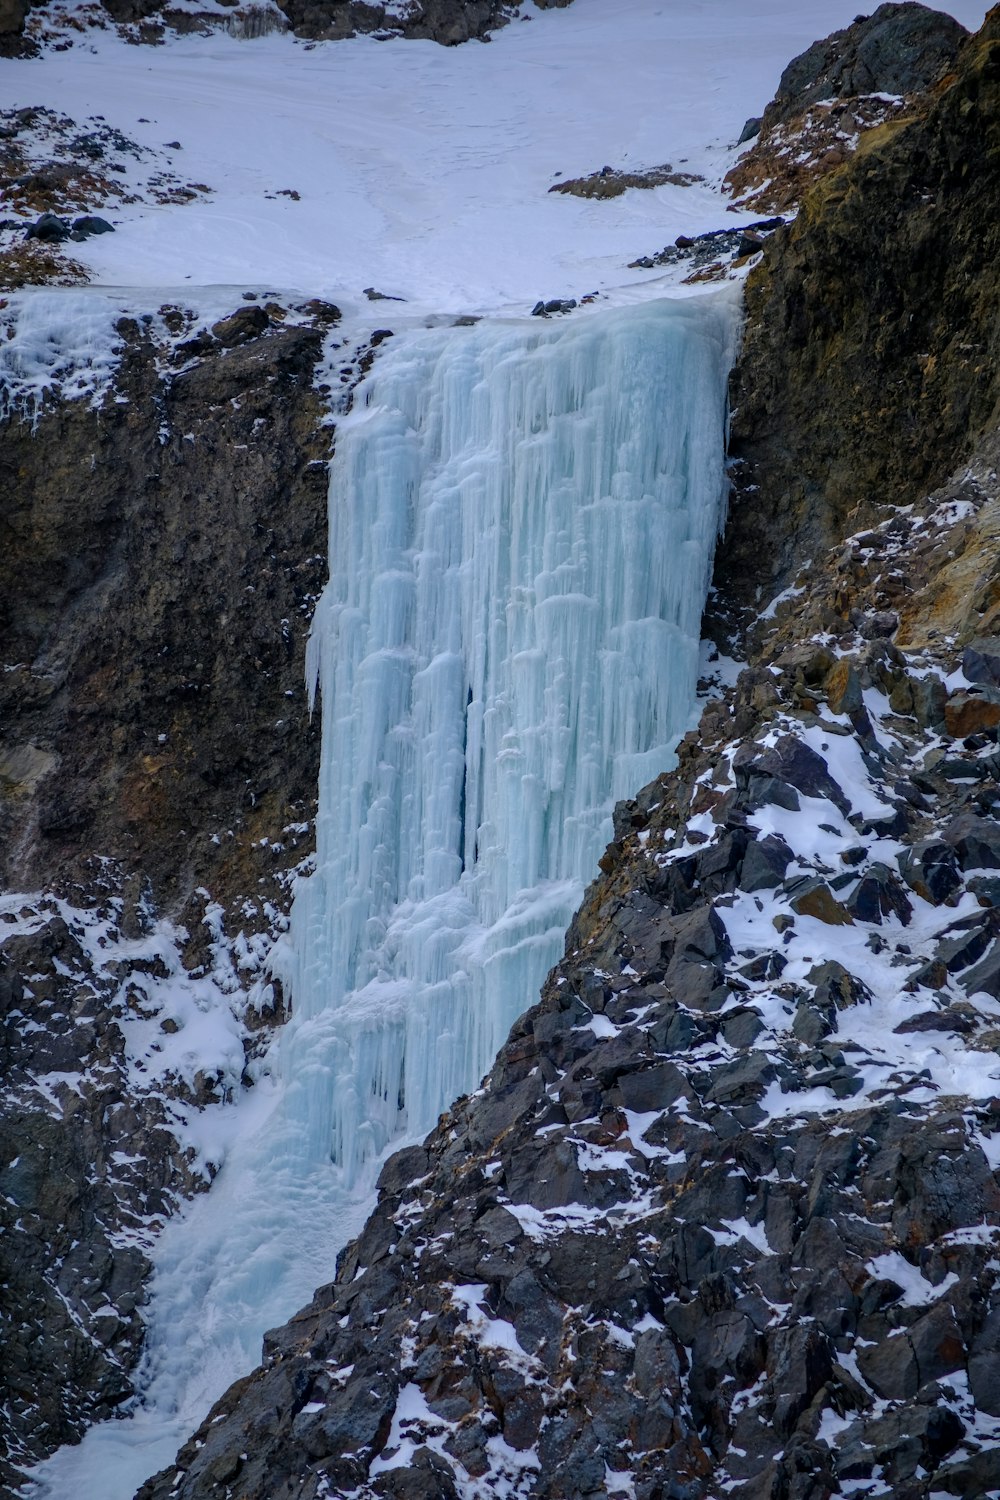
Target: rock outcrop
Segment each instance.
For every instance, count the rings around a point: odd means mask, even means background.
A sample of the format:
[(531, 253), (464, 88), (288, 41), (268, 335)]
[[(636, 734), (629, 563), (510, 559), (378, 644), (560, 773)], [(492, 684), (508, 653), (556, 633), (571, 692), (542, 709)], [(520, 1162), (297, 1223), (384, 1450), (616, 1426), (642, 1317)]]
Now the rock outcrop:
[(780, 589), (803, 559), (817, 555), (848, 530), (863, 528), (887, 504), (903, 504), (943, 481), (971, 447), (993, 414), (998, 396), (996, 302), (997, 228), (990, 206), (1000, 196), (1000, 12), (993, 10), (982, 30), (963, 45), (953, 75), (929, 101), (924, 114), (864, 135), (856, 156), (823, 178), (805, 199), (796, 222), (771, 237), (747, 286), (747, 337), (733, 387), (732, 453), (738, 460), (733, 519), (721, 548), (716, 583), (722, 593), (752, 604)]
[[(433, 41), (450, 47), (471, 40), (489, 40), (492, 32), (523, 16), (523, 0), (273, 0), (229, 0), (232, 8), (176, 6), (169, 0), (100, 0), (105, 15), (140, 43), (161, 41), (165, 27), (181, 32), (208, 32), (221, 26), (241, 37), (253, 37), (288, 28), (307, 40), (338, 40), (369, 33), (381, 38), (400, 37)], [(32, 51), (36, 44), (24, 21), (29, 8), (24, 0), (0, 0), (0, 53)], [(534, 0), (539, 9), (566, 7), (572, 0)], [(44, 14), (39, 20), (43, 29), (50, 21)]]
[[(214, 1166), (187, 1142), (185, 1121), (238, 1085), (257, 1028), (281, 1018), (281, 992), (260, 983), (249, 1009), (247, 992), (287, 911), (291, 875), (311, 849), (319, 741), (305, 705), (303, 654), (313, 601), (325, 578), (326, 472), (330, 432), (313, 378), (334, 309), (291, 310), (254, 304), (255, 328), (244, 340), (202, 328), (179, 306), (118, 327), (122, 348), (114, 387), (96, 410), (86, 400), (47, 402), (36, 422), (14, 409), (0, 426), (0, 626), (6, 651), (0, 682), (0, 869), (3, 890), (45, 893), (0, 898), (0, 1013), (5, 1091), (0, 1117), (5, 1447), (18, 1460), (41, 1456), (122, 1401), (142, 1342), (140, 1315), (149, 1239), (180, 1197), (208, 1184)], [(207, 1011), (219, 1017), (220, 1041), (201, 1066), (192, 1062), (184, 1028), (200, 1025)]]
[(725, 179), (740, 208), (783, 213), (795, 207), (810, 184), (856, 151), (866, 131), (923, 111), (928, 93), (951, 73), (966, 32), (951, 16), (916, 3), (881, 5), (871, 17), (859, 16), (852, 25), (811, 46), (784, 69), (776, 94), (760, 118), (747, 121), (741, 140), (753, 142)]

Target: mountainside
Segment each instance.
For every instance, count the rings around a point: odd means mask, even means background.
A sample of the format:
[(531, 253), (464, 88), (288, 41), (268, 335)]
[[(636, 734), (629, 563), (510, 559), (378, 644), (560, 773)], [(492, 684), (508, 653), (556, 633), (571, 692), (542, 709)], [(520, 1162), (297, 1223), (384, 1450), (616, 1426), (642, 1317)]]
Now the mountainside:
[[(732, 380), (732, 502), (704, 627), (718, 649), (699, 726), (681, 742), (678, 767), (617, 808), (614, 837), (537, 1005), (532, 994), (483, 1086), (384, 1167), (374, 1216), (309, 1306), (267, 1337), (261, 1368), (233, 1386), (142, 1500), (349, 1496), (812, 1500), (863, 1493), (922, 1500), (1000, 1492), (1000, 823), (1000, 491), (997, 425), (1000, 7), (975, 36), (920, 6), (885, 5), (793, 61), (737, 174), (802, 205), (793, 223), (680, 241), (654, 260), (715, 279), (748, 273), (744, 346)], [(112, 355), (85, 347), (83, 382), (108, 358), (92, 399), (72, 399), (73, 369), (22, 378), (45, 338), (22, 350), (19, 294), (2, 299), (0, 462), (0, 997), (6, 1089), (0, 1111), (0, 1338), (7, 1353), (0, 1484), (127, 1403), (143, 1345), (143, 1307), (157, 1233), (181, 1202), (207, 1188), (225, 1152), (226, 1100), (252, 1093), (267, 1040), (289, 1011), (269, 958), (313, 849), (320, 734), (306, 708), (304, 643), (327, 570), (327, 460), (350, 394), (404, 307), (368, 286), (365, 321), (318, 298), (213, 289), (121, 309)], [(364, 31), (449, 42), (487, 36), (520, 8), (488, 0), (298, 5), (256, 19), (320, 41)], [(227, 9), (106, 4), (134, 40), (229, 24)], [(29, 52), (59, 14), (0, 2), (0, 51)], [(776, 141), (803, 156), (786, 182), (768, 177)], [(38, 126), (4, 119), (6, 146)], [(811, 112), (837, 99), (818, 135)]]
[[(471, 39), (489, 40), (491, 32), (517, 18), (521, 12), (520, 0), (283, 0), (194, 0), (194, 4), (171, 0), (102, 0), (92, 5), (84, 25), (100, 27), (116, 24), (135, 42), (158, 45), (168, 32), (204, 34), (223, 27), (235, 36), (251, 38), (285, 28), (308, 40), (338, 40), (372, 32), (381, 39), (404, 37), (455, 46)], [(45, 0), (4, 0), (0, 8), (0, 55), (33, 56), (41, 43), (66, 32), (68, 18)], [(572, 0), (534, 0), (540, 9), (565, 7)], [(80, 31), (80, 22), (70, 14), (67, 29)]]
[(856, 158), (818, 184), (796, 224), (774, 236), (749, 284), (746, 347), (735, 377), (734, 448), (744, 466), (716, 576), (720, 612), (786, 592), (744, 635), (748, 664), (682, 744), (680, 766), (620, 809), (613, 843), (539, 1002), (515, 1027), (482, 1090), (459, 1103), (425, 1142), (388, 1162), (374, 1218), (307, 1310), (268, 1337), (262, 1369), (234, 1387), (146, 1497), (484, 1494), (815, 1497), (858, 1492), (984, 1496), (1000, 1487), (996, 1330), (998, 985), (996, 793), (1000, 647), (995, 635), (998, 493), (992, 427), (992, 152), (1000, 30), (996, 12), (918, 119), (869, 134)]
[[(0, 972), (5, 1090), (0, 1119), (5, 1232), (1, 1240), (7, 1436), (13, 1457), (41, 1456), (125, 1399), (142, 1340), (141, 1305), (151, 1236), (180, 1199), (207, 1185), (215, 1165), (186, 1128), (201, 1109), (237, 1090), (258, 1029), (282, 1016), (280, 984), (260, 984), (261, 960), (285, 922), (291, 874), (311, 850), (319, 738), (306, 713), (303, 641), (325, 570), (327, 427), (311, 382), (335, 308), (317, 304), (292, 328), (246, 303), (218, 338), (168, 307), (156, 329), (123, 320), (114, 401), (46, 401), (33, 424), (12, 413), (0, 431), (0, 479), (6, 498), (0, 529), (0, 608), (6, 663), (0, 682), (0, 868), (5, 892), (1, 902)], [(211, 1001), (229, 1020), (218, 1036), (200, 1020)]]

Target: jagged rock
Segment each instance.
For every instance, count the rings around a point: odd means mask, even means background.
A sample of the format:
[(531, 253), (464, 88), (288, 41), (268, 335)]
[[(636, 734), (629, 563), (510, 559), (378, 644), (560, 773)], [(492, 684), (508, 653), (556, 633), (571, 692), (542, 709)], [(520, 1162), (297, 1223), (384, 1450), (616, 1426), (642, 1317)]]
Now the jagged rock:
[(211, 330), (213, 337), (226, 347), (235, 347), (258, 337), (270, 327), (270, 320), (266, 311), (258, 305), (252, 305), (235, 310), (233, 314), (215, 323)]
[(894, 916), (905, 926), (910, 920), (913, 910), (900, 881), (888, 867), (880, 863), (874, 863), (866, 871), (857, 887), (844, 903), (845, 908), (856, 920), (881, 925), (883, 919)]
[(944, 726), (945, 710), (947, 699), (947, 691), (940, 679), (933, 675), (911, 679), (910, 686), (912, 709), (919, 727), (937, 729)]
[(955, 850), (941, 839), (932, 838), (918, 841), (899, 856), (900, 872), (905, 883), (919, 895), (936, 905), (946, 902), (961, 887), (961, 877)]
[(949, 1031), (961, 1034), (967, 1034), (975, 1031), (975, 1021), (966, 1011), (957, 1007), (947, 1006), (941, 1010), (923, 1012), (902, 1022), (894, 1028), (894, 1032), (901, 1035), (939, 1031)]
[(1000, 827), (995, 820), (986, 818), (970, 812), (964, 812), (947, 825), (942, 834), (943, 840), (955, 849), (963, 872), (974, 869), (1000, 869)]
[(971, 682), (1000, 687), (1000, 636), (977, 637), (965, 648), (962, 658), (962, 666), (965, 677)]
[(967, 994), (972, 995), (981, 992), (1000, 1000), (1000, 944), (995, 943), (982, 960), (961, 974), (960, 982)]
[(824, 684), (828, 703), (832, 712), (838, 714), (850, 714), (863, 708), (862, 686), (857, 672), (852, 662), (844, 657), (833, 667)]
[(950, 973), (958, 973), (981, 959), (989, 946), (996, 929), (996, 923), (975, 917), (952, 924), (945, 930), (948, 935), (939, 941), (935, 947), (934, 958)]
[(946, 731), (955, 738), (965, 738), (985, 730), (995, 729), (1000, 723), (1000, 690), (989, 688), (979, 688), (968, 691), (962, 690), (951, 695), (945, 705), (944, 716)]
[(854, 920), (848, 908), (836, 899), (826, 882), (815, 878), (800, 878), (793, 882), (789, 889), (790, 905), (797, 914), (812, 917), (828, 925), (852, 925)]
[(576, 299), (551, 299), (546, 301), (539, 301), (532, 307), (532, 316), (549, 316), (554, 314), (571, 312), (577, 305)]
[(765, 112), (764, 123), (769, 125), (796, 115), (813, 102), (834, 97), (877, 93), (908, 94), (925, 90), (949, 68), (967, 31), (949, 16), (919, 4), (881, 4), (871, 17), (859, 17), (848, 27), (816, 43), (790, 62), (782, 73), (774, 100)]

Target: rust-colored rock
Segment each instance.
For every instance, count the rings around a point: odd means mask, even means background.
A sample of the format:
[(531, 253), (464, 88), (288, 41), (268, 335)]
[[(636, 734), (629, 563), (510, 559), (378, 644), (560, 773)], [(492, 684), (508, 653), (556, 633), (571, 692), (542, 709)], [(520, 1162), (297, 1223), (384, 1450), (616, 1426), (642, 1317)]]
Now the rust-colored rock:
[(848, 911), (834, 896), (827, 885), (822, 884), (792, 900), (791, 905), (799, 915), (813, 917), (828, 925), (853, 925), (853, 919)]
[(961, 738), (995, 728), (1000, 724), (1000, 698), (963, 691), (952, 694), (945, 705), (944, 714), (946, 731), (954, 737)]

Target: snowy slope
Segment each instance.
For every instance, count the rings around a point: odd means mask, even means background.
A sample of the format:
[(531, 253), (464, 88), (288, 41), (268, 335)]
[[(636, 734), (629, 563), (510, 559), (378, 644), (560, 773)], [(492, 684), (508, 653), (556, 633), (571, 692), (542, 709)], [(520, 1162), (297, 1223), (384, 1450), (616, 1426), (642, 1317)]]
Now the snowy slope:
[[(8, 107), (48, 102), (81, 120), (97, 111), (139, 143), (159, 149), (176, 139), (173, 167), (215, 191), (194, 204), (123, 209), (111, 216), (119, 229), (73, 250), (103, 284), (150, 287), (228, 283), (302, 289), (349, 303), (371, 285), (432, 312), (522, 309), (540, 297), (575, 296), (597, 289), (648, 286), (651, 273), (626, 270), (627, 262), (687, 233), (718, 227), (726, 218), (718, 187), (746, 116), (761, 112), (790, 56), (856, 16), (857, 0), (699, 0), (576, 0), (568, 11), (537, 12), (497, 33), (491, 44), (446, 49), (429, 42), (378, 42), (368, 38), (312, 46), (282, 34), (243, 43), (227, 36), (176, 38), (164, 46), (137, 48), (104, 31), (34, 62), (0, 61), (0, 97)], [(547, 194), (556, 179), (592, 172), (605, 164), (641, 169), (666, 163), (705, 177), (705, 184), (630, 192), (609, 202)], [(948, 9), (968, 27), (980, 25), (986, 7), (978, 0), (956, 0)]]

